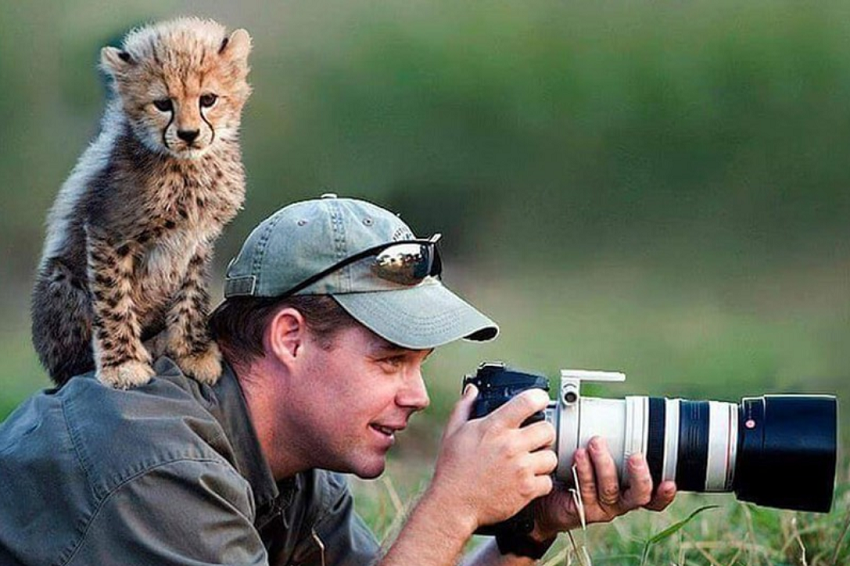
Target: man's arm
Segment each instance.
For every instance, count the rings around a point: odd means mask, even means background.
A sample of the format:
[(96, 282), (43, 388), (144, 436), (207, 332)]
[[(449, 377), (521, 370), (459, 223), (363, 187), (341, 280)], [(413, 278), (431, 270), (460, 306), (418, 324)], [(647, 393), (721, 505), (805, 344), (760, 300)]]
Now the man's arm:
[[(505, 520), (536, 498), (535, 529), (530, 536), (535, 541), (552, 540), (558, 533), (580, 526), (579, 514), (570, 493), (561, 489), (553, 491), (550, 474), (557, 465), (557, 456), (548, 448), (554, 439), (554, 429), (545, 421), (519, 429), (526, 418), (545, 407), (549, 397), (539, 392), (522, 394), (484, 419), (467, 421), (476, 392), (468, 390), (450, 417), (443, 440), (433, 482), (382, 562), (382, 566), (413, 564), (424, 566), (455, 564), (465, 544), (479, 526)], [(607, 522), (631, 510), (643, 507), (661, 511), (671, 503), (675, 495), (674, 482), (663, 482), (653, 498), (651, 477), (644, 456), (636, 454), (627, 460), (628, 488), (620, 489), (615, 464), (603, 438), (593, 438), (589, 450), (579, 449), (575, 457), (586, 521), (590, 523)], [(501, 553), (494, 541), (490, 541), (466, 559), (465, 566), (527, 566), (536, 562), (530, 558)]]
[(212, 460), (180, 460), (153, 468), (125, 482), (105, 497), (84, 528), (83, 538), (73, 552), (67, 565), (112, 564), (158, 564), (203, 566), (217, 564), (268, 565), (266, 551), (252, 523), (253, 505), (247, 485), (241, 477), (224, 463)]
[[(673, 481), (662, 482), (654, 495), (651, 476), (644, 455), (634, 454), (627, 460), (628, 488), (624, 489), (619, 486), (616, 466), (603, 437), (596, 437), (590, 440), (589, 449), (580, 449), (576, 452), (574, 462), (579, 480), (582, 503), (587, 524), (606, 522), (635, 509), (644, 508), (655, 511), (662, 511), (674, 500), (676, 487)], [(561, 488), (555, 488), (550, 494), (535, 502), (535, 529), (530, 535), (531, 539), (538, 542), (550, 540), (561, 532), (581, 526), (581, 518), (571, 493)], [(517, 557), (511, 554), (502, 555), (494, 541), (482, 547), (464, 562), (464, 566), (493, 565), (527, 565), (536, 563), (533, 559)]]
[[(552, 487), (551, 473), (557, 465), (557, 456), (550, 450), (539, 450), (554, 442), (554, 427), (543, 421), (524, 427), (519, 427), (528, 417), (546, 407), (549, 397), (541, 390), (530, 390), (519, 395), (483, 419), (468, 420), (476, 394), (475, 387), (469, 387), (453, 412), (446, 427), (432, 482), (382, 561), (381, 566), (434, 566), (455, 564), (465, 545), (479, 526), (494, 523), (510, 517), (531, 501), (550, 492)], [(505, 557), (501, 564), (521, 564), (530, 562)]]

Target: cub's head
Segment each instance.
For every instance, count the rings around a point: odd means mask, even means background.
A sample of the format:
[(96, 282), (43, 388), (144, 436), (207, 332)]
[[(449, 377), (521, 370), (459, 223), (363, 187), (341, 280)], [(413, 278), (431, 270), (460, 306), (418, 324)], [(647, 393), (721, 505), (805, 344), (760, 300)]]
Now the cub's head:
[(228, 35), (224, 27), (214, 21), (195, 18), (181, 18), (133, 30), (124, 39), (122, 48), (104, 47), (101, 53), (101, 67), (113, 80), (113, 85), (135, 135), (151, 150), (181, 158), (197, 158), (219, 143), (236, 140), (243, 106), (251, 91), (246, 79), (249, 69), (247, 60), (251, 47), (251, 38), (244, 29), (237, 30)]

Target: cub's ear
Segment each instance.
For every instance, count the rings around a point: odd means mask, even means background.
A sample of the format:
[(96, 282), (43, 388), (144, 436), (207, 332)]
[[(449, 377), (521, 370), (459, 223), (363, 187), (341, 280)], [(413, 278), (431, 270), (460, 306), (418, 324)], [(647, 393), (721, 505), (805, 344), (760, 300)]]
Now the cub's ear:
[(113, 76), (123, 74), (134, 62), (129, 53), (114, 47), (107, 46), (101, 49), (101, 68), (107, 73)]
[(224, 57), (235, 62), (247, 62), (247, 58), (251, 50), (251, 37), (245, 29), (239, 29), (234, 31), (231, 35), (223, 40), (219, 52)]

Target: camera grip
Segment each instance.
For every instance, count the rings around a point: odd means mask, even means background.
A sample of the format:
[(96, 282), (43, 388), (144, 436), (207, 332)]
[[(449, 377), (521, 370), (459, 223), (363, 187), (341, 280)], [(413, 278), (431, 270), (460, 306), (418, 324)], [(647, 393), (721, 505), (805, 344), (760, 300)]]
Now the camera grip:
[(534, 517), (533, 502), (522, 509), (515, 515), (501, 522), (491, 525), (483, 526), (476, 530), (475, 534), (487, 536), (497, 536), (507, 534), (528, 534), (534, 529)]
[[(524, 390), (538, 388), (548, 392), (549, 388), (548, 380), (543, 376), (519, 372), (507, 369), (501, 363), (483, 363), (475, 376), (467, 376), (462, 385), (473, 384), (479, 389), (479, 396), (474, 403), (471, 418), (483, 418)], [(475, 533), (481, 535), (502, 536), (514, 534), (524, 535), (531, 532), (534, 527), (533, 502), (522, 509), (515, 515), (504, 521), (491, 525), (482, 526)], [(545, 412), (541, 411), (532, 415), (522, 423), (522, 427), (545, 420)]]
[[(531, 532), (534, 527), (534, 522), (533, 501), (521, 510), (515, 515), (501, 522), (491, 525), (480, 527), (476, 532), (476, 534), (488, 536), (495, 536), (513, 533), (514, 534), (526, 534)], [(523, 427), (533, 423), (545, 420), (545, 416), (543, 412), (537, 412), (524, 421), (521, 426)]]

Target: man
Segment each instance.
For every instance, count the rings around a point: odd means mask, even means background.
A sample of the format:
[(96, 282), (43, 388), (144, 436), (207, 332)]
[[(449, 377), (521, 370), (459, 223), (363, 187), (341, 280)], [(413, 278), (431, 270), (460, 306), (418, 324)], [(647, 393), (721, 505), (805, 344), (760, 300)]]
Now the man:
[[(530, 564), (545, 552), (558, 532), (577, 526), (579, 519), (569, 496), (552, 488), (554, 428), (545, 421), (520, 428), (527, 417), (544, 408), (549, 398), (542, 391), (526, 391), (484, 419), (467, 420), (476, 392), (468, 388), (447, 423), (431, 483), (390, 548), (382, 555), (375, 539), (355, 513), (342, 471), (370, 479), (383, 473), (386, 454), (412, 414), (427, 407), (429, 400), (419, 367), (435, 347), (459, 338), (486, 340), (496, 336), (497, 325), (442, 286), (435, 238), (419, 241), (396, 215), (368, 203), (329, 196), (284, 207), (253, 230), (227, 271), (224, 302), (211, 317), (211, 329), (228, 363), (221, 380), (212, 388), (187, 379), (167, 357), (156, 362), (157, 377), (145, 386), (123, 392), (105, 387), (89, 375), (72, 379), (59, 391), (46, 391), (25, 402), (0, 428), (0, 476), (6, 484), (0, 494), (0, 564), (293, 564), (328, 565), (371, 564), (419, 566), (453, 564), (477, 527), (506, 519), (536, 498), (536, 528), (528, 535), (500, 537), (469, 558), (469, 564)], [(661, 484), (654, 498), (647, 465), (639, 454), (628, 461), (629, 489), (619, 490), (614, 464), (603, 442), (597, 440), (575, 457), (588, 522), (604, 521), (641, 506), (662, 510), (673, 498), (675, 486)]]

